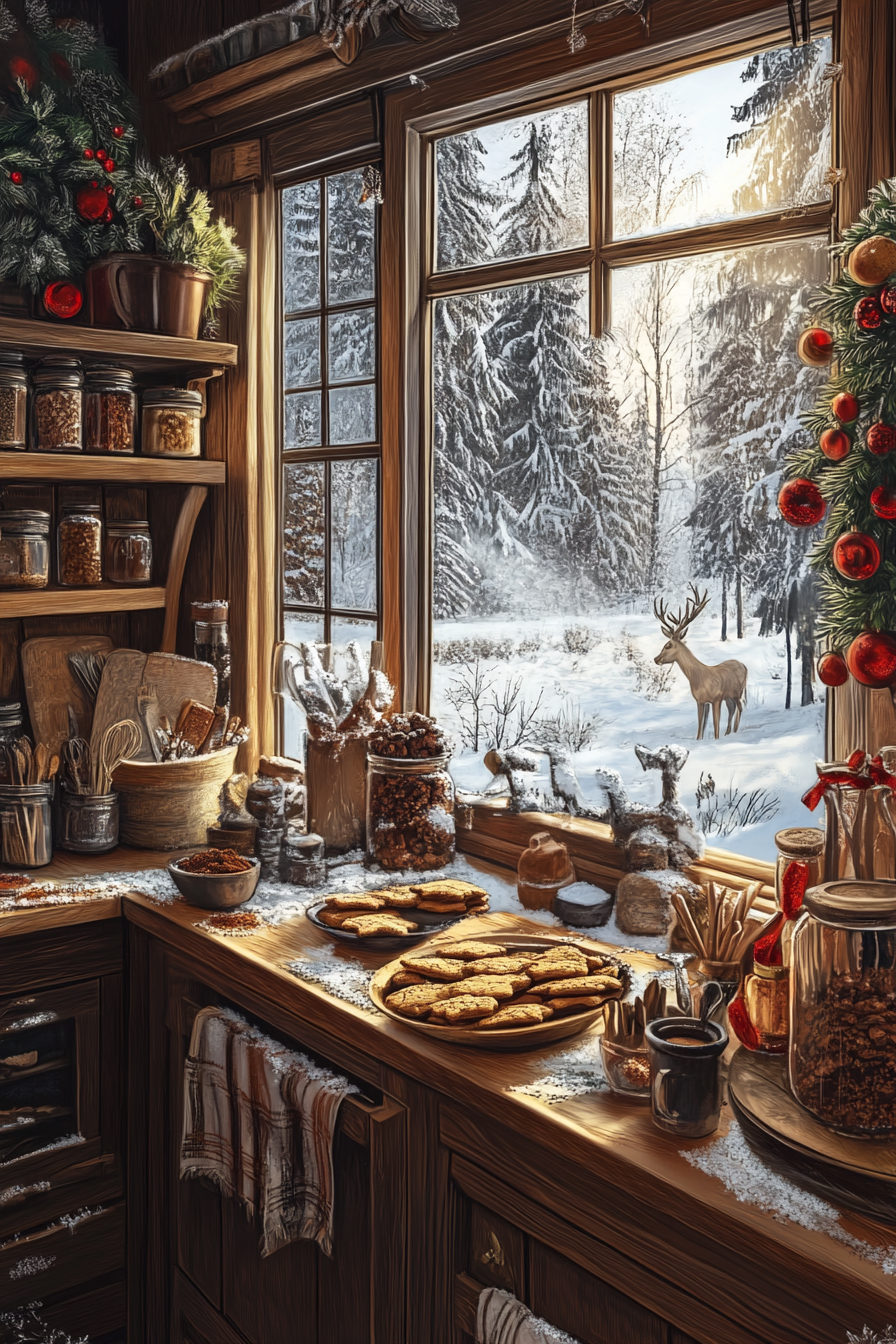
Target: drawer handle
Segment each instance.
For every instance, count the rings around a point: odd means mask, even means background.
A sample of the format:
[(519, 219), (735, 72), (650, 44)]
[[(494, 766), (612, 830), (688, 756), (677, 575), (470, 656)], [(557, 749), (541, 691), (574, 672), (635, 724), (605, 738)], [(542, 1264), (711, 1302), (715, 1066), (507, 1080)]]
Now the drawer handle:
[(498, 1267), (503, 1267), (505, 1263), (505, 1258), (503, 1250), (494, 1232), (489, 1232), (489, 1249), (486, 1250), (481, 1257), (481, 1263), (485, 1265), (494, 1265)]

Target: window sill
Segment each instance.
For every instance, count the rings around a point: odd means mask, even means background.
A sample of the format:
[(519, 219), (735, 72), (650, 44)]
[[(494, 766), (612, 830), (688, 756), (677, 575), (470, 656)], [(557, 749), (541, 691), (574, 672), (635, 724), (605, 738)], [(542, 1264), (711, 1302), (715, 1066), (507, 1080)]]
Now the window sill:
[[(510, 813), (506, 799), (488, 803), (476, 803), (468, 807), (473, 819), (470, 828), (458, 825), (457, 842), (459, 850), (487, 861), (516, 870), (520, 854), (534, 833), (544, 830), (567, 845), (578, 878), (614, 892), (625, 870), (620, 849), (615, 845), (608, 825), (563, 814)], [(687, 875), (697, 883), (716, 881), (739, 888), (756, 881), (763, 883), (758, 908), (771, 912), (774, 907), (775, 864), (762, 862), (708, 847), (704, 859), (687, 869)]]

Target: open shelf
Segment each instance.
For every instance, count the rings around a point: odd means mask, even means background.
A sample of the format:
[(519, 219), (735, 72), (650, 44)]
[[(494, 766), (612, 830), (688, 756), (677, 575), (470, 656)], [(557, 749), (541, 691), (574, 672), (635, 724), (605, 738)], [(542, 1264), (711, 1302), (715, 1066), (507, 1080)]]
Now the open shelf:
[(28, 1078), (47, 1073), (62, 1070), (71, 1067), (71, 1059), (66, 1056), (37, 1064), (33, 1066), (15, 1070), (11, 1069), (7, 1074), (0, 1072), (0, 1087)]
[(93, 588), (68, 588), (51, 585), (43, 589), (0, 590), (0, 619), (46, 616), (61, 616), (73, 614), (110, 613), (161, 608), (166, 606), (166, 588), (158, 586), (126, 587), (104, 584)]
[(0, 346), (22, 351), (28, 356), (38, 358), (51, 352), (72, 354), (78, 357), (88, 355), (109, 357), (136, 370), (161, 371), (168, 369), (206, 369), (210, 366), (231, 367), (237, 365), (238, 347), (232, 344), (126, 331), (115, 331), (83, 326), (66, 326), (51, 322), (0, 316)]
[(119, 482), (134, 485), (161, 483), (176, 484), (220, 484), (226, 480), (225, 462), (199, 459), (159, 459), (128, 455), (123, 456), (0, 451), (0, 481), (51, 479), (62, 482), (83, 481)]

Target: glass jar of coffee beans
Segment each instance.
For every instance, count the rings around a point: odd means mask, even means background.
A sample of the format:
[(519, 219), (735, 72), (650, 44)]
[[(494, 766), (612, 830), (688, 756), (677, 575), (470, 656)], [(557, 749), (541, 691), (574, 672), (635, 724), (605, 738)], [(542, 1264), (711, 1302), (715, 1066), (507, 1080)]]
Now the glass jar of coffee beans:
[(65, 356), (55, 356), (44, 359), (32, 373), (33, 391), (33, 413), (32, 446), (36, 452), (81, 452), (83, 447), (83, 379), (79, 360)]
[(60, 585), (75, 587), (98, 586), (102, 580), (102, 521), (100, 505), (65, 505), (58, 526), (58, 577)]
[(28, 381), (24, 365), (24, 356), (18, 352), (0, 351), (0, 450), (24, 450), (26, 446), (27, 426)]

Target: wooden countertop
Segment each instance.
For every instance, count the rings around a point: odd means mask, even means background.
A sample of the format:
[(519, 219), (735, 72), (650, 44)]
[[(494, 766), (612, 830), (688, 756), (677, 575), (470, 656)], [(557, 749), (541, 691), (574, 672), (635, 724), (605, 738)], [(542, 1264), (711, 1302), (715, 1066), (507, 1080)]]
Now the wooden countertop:
[[(645, 1263), (649, 1239), (638, 1226), (626, 1225), (626, 1197), (670, 1222), (668, 1250), (675, 1273), (686, 1274), (688, 1230), (704, 1244), (709, 1236), (738, 1288), (736, 1299), (720, 1305), (728, 1317), (743, 1322), (723, 1344), (757, 1339), (843, 1344), (847, 1331), (896, 1320), (896, 1278), (825, 1233), (811, 1231), (738, 1200), (720, 1181), (691, 1166), (680, 1153), (709, 1144), (727, 1132), (732, 1118), (726, 1105), (719, 1134), (703, 1141), (674, 1140), (652, 1125), (648, 1108), (604, 1093), (574, 1098), (553, 1106), (507, 1089), (549, 1072), (551, 1060), (576, 1041), (521, 1054), (445, 1046), (381, 1015), (368, 1014), (287, 972), (283, 964), (333, 942), (300, 915), (249, 938), (224, 938), (195, 927), (205, 913), (180, 902), (163, 906), (139, 895), (127, 895), (122, 903), (126, 918), (176, 950), (202, 980), (286, 1032), (286, 1015), (301, 1019), (307, 1048), (321, 1050), (337, 1065), (377, 1083), (377, 1067), (397, 1070), (441, 1094), (451, 1115), (468, 1114), (473, 1136), (477, 1114), (514, 1132), (543, 1152), (545, 1165), (568, 1174), (569, 1190), (576, 1192), (576, 1168), (596, 1175), (619, 1191), (615, 1220), (637, 1259), (639, 1238)], [(840, 1219), (845, 1233), (876, 1248), (896, 1247), (896, 1230), (844, 1211)], [(464, 922), (463, 935), (507, 931), (545, 933), (545, 927), (511, 915), (497, 913)], [(360, 958), (373, 970), (393, 957), (367, 953)], [(717, 1267), (707, 1266), (704, 1293), (711, 1293)], [(355, 955), (337, 946), (336, 956)], [(489, 1166), (485, 1148), (480, 1165)]]
[[(50, 864), (28, 872), (35, 883), (56, 882), (67, 883), (83, 880), (88, 883), (111, 873), (130, 872), (164, 867), (172, 856), (167, 853), (120, 847), (108, 854), (91, 856), (56, 851)], [(109, 896), (66, 904), (43, 906), (30, 906), (0, 911), (0, 938), (37, 933), (45, 930), (94, 922), (119, 917), (121, 913), (121, 896)]]

